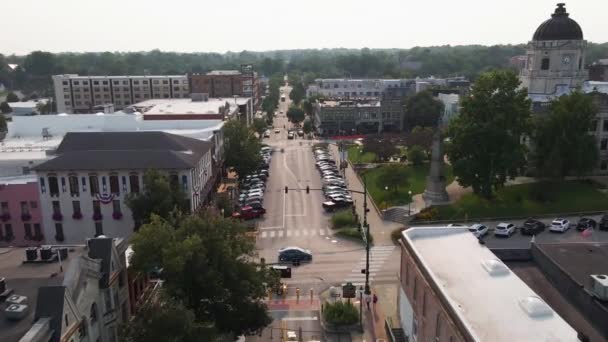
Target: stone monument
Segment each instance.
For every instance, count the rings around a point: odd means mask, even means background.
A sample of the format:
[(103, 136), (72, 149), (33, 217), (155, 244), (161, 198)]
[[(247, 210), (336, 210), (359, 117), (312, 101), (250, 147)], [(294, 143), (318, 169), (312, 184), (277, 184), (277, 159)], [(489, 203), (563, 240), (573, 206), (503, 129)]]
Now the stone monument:
[(444, 156), (442, 146), (442, 140), (439, 128), (437, 128), (433, 136), (431, 151), (431, 159), (430, 174), (427, 178), (426, 188), (422, 196), (427, 206), (435, 204), (443, 204), (449, 202), (449, 197), (445, 188), (446, 188), (444, 170)]

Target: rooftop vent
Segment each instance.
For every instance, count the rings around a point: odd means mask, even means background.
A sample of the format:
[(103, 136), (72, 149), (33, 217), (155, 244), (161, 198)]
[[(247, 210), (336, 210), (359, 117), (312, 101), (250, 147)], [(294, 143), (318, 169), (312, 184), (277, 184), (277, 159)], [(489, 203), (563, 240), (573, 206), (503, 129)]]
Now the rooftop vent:
[(608, 301), (608, 275), (600, 274), (590, 274), (591, 279), (592, 291), (595, 296), (599, 299), (603, 301)]
[(509, 274), (509, 270), (507, 266), (499, 260), (497, 259), (488, 259), (482, 261), (482, 265), (485, 270), (492, 276), (498, 276), (507, 275)]
[(5, 310), (5, 314), (8, 319), (15, 320), (20, 320), (24, 318), (28, 314), (29, 308), (27, 305), (17, 304), (10, 304)]
[(10, 295), (6, 300), (7, 303), (12, 304), (17, 304), (26, 305), (28, 301), (28, 299), (26, 296), (16, 295)]
[(553, 315), (553, 311), (543, 300), (536, 296), (529, 296), (519, 300), (520, 307), (532, 318), (548, 317)]

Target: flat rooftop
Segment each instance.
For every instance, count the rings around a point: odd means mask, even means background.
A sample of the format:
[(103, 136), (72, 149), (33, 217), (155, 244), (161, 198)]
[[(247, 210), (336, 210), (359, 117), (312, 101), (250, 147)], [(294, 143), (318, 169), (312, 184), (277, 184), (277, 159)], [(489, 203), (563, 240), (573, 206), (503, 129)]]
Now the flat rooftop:
[(123, 78), (127, 78), (127, 79), (131, 78), (135, 79), (150, 78), (160, 78), (158, 79), (167, 78), (187, 78), (187, 75), (128, 75), (101, 75), (87, 76), (75, 74), (63, 74), (61, 75), (54, 75), (54, 77), (60, 77), (72, 79), (104, 79)]
[(8, 289), (13, 289), (13, 294), (25, 296), (28, 298), (29, 313), (26, 317), (18, 321), (13, 321), (9, 320), (4, 317), (4, 309), (6, 304), (0, 305), (1, 310), (0, 313), (0, 341), (6, 341), (8, 342), (17, 341), (28, 331), (33, 324), (37, 300), (38, 288), (44, 286), (62, 285), (64, 274), (68, 269), (70, 262), (83, 252), (84, 247), (77, 247), (68, 253), (68, 258), (63, 261), (63, 267), (64, 273), (60, 272), (59, 263), (55, 262), (46, 264), (24, 264), (25, 256), (25, 248), (6, 248), (0, 249), (0, 275), (6, 279), (6, 285)]
[(379, 100), (366, 98), (367, 99), (339, 100), (326, 100), (320, 103), (321, 107), (380, 107), (381, 103)]
[(510, 342), (515, 341), (578, 341), (577, 332), (489, 250), (485, 245), (479, 244), (477, 239), (466, 228), (427, 227), (423, 228), (411, 228), (403, 232), (404, 240), (421, 261), (421, 265), (430, 275), (430, 280), (441, 290), (439, 295), (444, 298), (473, 338), (477, 341)]
[(210, 98), (206, 101), (193, 101), (190, 99), (153, 99), (137, 103), (132, 106), (139, 110), (141, 110), (144, 115), (156, 115), (179, 114), (201, 114), (214, 115), (221, 114), (220, 108), (226, 105), (226, 103), (233, 109), (240, 105), (245, 105), (251, 99), (243, 97), (232, 98)]

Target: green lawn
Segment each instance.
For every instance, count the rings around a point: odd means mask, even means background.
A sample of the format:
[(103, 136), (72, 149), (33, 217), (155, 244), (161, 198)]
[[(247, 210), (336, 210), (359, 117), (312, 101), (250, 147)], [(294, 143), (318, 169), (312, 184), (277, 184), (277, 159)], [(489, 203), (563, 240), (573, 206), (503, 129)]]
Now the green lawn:
[(355, 145), (348, 148), (348, 158), (351, 162), (355, 164), (360, 163), (372, 163), (376, 159), (376, 155), (373, 153), (369, 152), (365, 153), (361, 153), (360, 150), (362, 146)]
[(494, 200), (490, 201), (481, 198), (473, 194), (464, 195), (457, 203), (443, 206), (436, 206), (437, 212), (437, 217), (433, 218), (438, 220), (461, 219), (467, 218), (472, 219), (488, 217), (531, 216), (542, 214), (579, 212), (584, 211), (599, 211), (608, 210), (608, 194), (599, 191), (599, 187), (596, 183), (581, 181), (565, 181), (558, 183), (547, 184), (541, 183), (534, 183), (509, 186), (498, 191)]
[[(411, 200), (408, 191), (412, 191), (412, 195), (423, 193), (426, 186), (426, 177), (428, 176), (430, 165), (426, 164), (415, 166), (406, 166), (402, 164), (391, 164), (382, 166), (374, 169), (365, 171), (362, 176), (364, 175), (367, 183), (368, 190), (377, 206), (381, 209), (399, 205), (407, 205)], [(446, 165), (446, 176), (447, 180), (446, 184), (449, 184), (454, 180), (450, 166)], [(389, 190), (384, 189), (388, 186)]]

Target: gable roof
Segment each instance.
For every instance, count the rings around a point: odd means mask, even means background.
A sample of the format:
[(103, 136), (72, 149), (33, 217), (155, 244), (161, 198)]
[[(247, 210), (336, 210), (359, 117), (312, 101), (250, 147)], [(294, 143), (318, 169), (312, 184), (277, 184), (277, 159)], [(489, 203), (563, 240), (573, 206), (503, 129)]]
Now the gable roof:
[(149, 131), (147, 132), (73, 132), (67, 133), (56, 151), (58, 156), (37, 166), (36, 170), (46, 171), (59, 170), (88, 170), (111, 169), (182, 169), (195, 167), (204, 154), (211, 150), (213, 143), (164, 132)]
[(35, 322), (41, 318), (50, 318), (51, 322), (50, 327), (53, 334), (49, 342), (59, 342), (61, 338), (61, 329), (63, 316), (64, 306), (65, 286), (46, 286), (39, 288), (38, 292), (34, 322)]
[(102, 277), (100, 280), (100, 287), (107, 288), (109, 283), (109, 278), (111, 269), (110, 268), (112, 257), (113, 238), (95, 238), (88, 240), (88, 244), (89, 250), (88, 256), (93, 259), (101, 259), (101, 269)]

